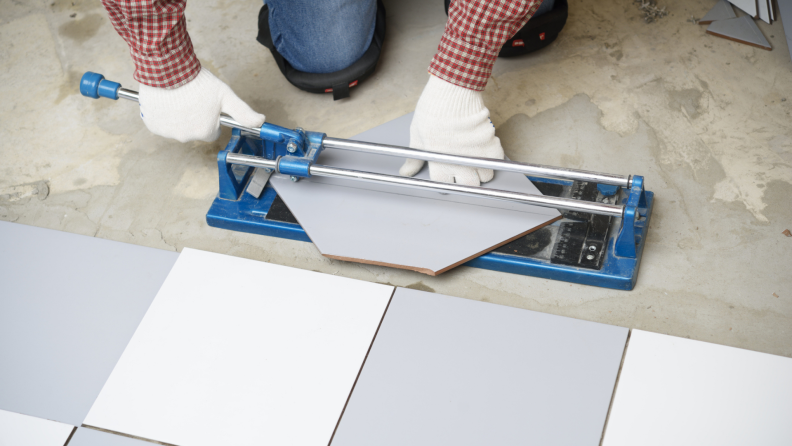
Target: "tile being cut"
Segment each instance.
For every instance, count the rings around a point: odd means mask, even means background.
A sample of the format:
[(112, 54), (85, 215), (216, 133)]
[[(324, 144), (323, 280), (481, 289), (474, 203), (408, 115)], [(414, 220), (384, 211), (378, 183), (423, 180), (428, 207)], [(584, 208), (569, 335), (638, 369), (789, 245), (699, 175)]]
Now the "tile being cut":
[(0, 410), (0, 446), (63, 446), (66, 442), (74, 429), (74, 426), (21, 414)]
[(327, 446), (393, 291), (392, 287), (195, 250), (184, 249), (87, 416), (84, 425), (155, 441), (182, 446), (271, 445)]
[(632, 330), (602, 446), (658, 446), (662, 445), (689, 446), (712, 445), (727, 446), (748, 445), (779, 446), (792, 444), (792, 358), (777, 356), (637, 330)]
[(541, 445), (598, 446), (629, 330), (624, 328), (402, 288), (397, 289), (330, 446)]
[(8, 222), (0, 222), (0, 409), (76, 425), (81, 424), (176, 260), (178, 253)]
[[(492, 200), (336, 179), (314, 177), (294, 183), (286, 175), (273, 175), (270, 180), (273, 186), (322, 254), (331, 258), (408, 269), (431, 275), (436, 275), (544, 226), (560, 218), (558, 210), (496, 200)], [(329, 149), (320, 154), (318, 164), (357, 170), (397, 175), (404, 158)], [(351, 138), (355, 140), (408, 147), (411, 113)], [(522, 174), (498, 171), (493, 181), (485, 184), (487, 188), (541, 195), (537, 188)], [(415, 178), (429, 179), (428, 168), (424, 168)]]
[(703, 25), (712, 23), (713, 21), (730, 19), (732, 18), (736, 18), (733, 8), (727, 0), (720, 0), (715, 5), (704, 17), (697, 22), (698, 24)]
[(709, 25), (706, 32), (710, 34), (740, 43), (767, 50), (772, 50), (770, 44), (761, 32), (752, 17), (747, 16), (743, 16), (738, 18), (716, 21)]

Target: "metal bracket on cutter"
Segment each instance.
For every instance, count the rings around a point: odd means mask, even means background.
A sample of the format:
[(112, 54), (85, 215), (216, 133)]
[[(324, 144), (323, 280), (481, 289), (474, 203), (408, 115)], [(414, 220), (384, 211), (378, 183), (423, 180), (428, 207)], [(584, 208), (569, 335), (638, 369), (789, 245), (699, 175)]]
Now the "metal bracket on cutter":
[(271, 169), (263, 168), (257, 168), (253, 174), (246, 190), (246, 192), (255, 198), (259, 198), (269, 179), (273, 172)]

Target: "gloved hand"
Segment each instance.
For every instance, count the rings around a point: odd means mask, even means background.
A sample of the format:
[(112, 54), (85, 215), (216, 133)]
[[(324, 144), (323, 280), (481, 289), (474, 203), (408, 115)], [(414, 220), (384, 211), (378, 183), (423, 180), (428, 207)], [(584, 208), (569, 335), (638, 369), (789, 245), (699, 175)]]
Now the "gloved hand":
[(225, 112), (243, 125), (249, 127), (259, 127), (265, 122), (265, 116), (254, 111), (232, 91), (230, 87), (216, 77), (203, 67), (199, 73), (191, 82), (174, 89), (166, 89), (140, 85), (139, 98), (141, 116), (146, 126), (151, 132), (164, 137), (176, 139), (181, 142), (200, 140), (209, 142), (217, 139), (220, 134), (220, 113)]
[[(489, 112), (483, 103), (481, 92), (459, 87), (430, 74), (430, 78), (417, 104), (410, 130), (410, 148), (463, 156), (504, 159), (504, 153), (499, 138), (495, 136), (495, 129), (489, 117)], [(477, 186), (494, 178), (493, 170), (439, 163), (429, 162), (430, 178), (435, 181)], [(400, 169), (400, 174), (404, 176), (414, 176), (423, 166), (425, 161), (408, 159)]]

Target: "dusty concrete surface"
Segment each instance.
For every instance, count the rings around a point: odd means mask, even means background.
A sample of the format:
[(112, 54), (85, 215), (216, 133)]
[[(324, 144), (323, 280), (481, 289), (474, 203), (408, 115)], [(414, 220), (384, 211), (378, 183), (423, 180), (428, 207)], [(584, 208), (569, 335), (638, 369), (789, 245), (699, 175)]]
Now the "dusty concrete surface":
[[(644, 24), (632, 0), (597, 2), (571, 1), (569, 21), (557, 43), (530, 57), (498, 61), (485, 96), (509, 157), (518, 160), (646, 176), (647, 187), (656, 193), (656, 205), (638, 284), (633, 292), (620, 292), (462, 267), (439, 277), (325, 259), (309, 244), (208, 228), (203, 218), (216, 192), (215, 155), (229, 135), (227, 131), (218, 142), (182, 144), (148, 134), (130, 102), (93, 101), (79, 95), (76, 82), (85, 70), (99, 71), (133, 89), (132, 66), (124, 42), (115, 34), (98, 1), (0, 1), (0, 219), (176, 251), (186, 246), (360, 279), (403, 286), (783, 355), (792, 357), (792, 239), (781, 233), (792, 226), (792, 67), (780, 24), (759, 26), (775, 49), (769, 52), (706, 35), (705, 28), (687, 21), (692, 16), (703, 17), (716, 0), (662, 1), (672, 14), (652, 24)], [(189, 2), (188, 26), (200, 60), (274, 123), (323, 131), (338, 137), (348, 137), (411, 111), (427, 78), (426, 68), (445, 25), (441, 1), (389, 1), (386, 49), (374, 79), (355, 88), (351, 99), (334, 103), (329, 97), (298, 92), (283, 79), (270, 55), (254, 40), (259, 1)]]

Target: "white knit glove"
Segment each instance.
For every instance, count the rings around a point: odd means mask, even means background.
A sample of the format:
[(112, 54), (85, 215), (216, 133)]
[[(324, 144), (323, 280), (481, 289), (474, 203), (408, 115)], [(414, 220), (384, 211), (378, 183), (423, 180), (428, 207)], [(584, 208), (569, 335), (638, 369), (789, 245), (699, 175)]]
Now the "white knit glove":
[(248, 127), (259, 127), (265, 122), (265, 116), (254, 111), (232, 91), (230, 87), (216, 77), (203, 67), (200, 72), (191, 82), (174, 89), (166, 89), (140, 85), (139, 98), (141, 116), (146, 126), (152, 133), (183, 142), (198, 140), (213, 141), (220, 136), (220, 113), (225, 112), (241, 124)]
[[(499, 138), (495, 136), (495, 129), (489, 117), (489, 111), (484, 105), (481, 92), (459, 87), (430, 74), (430, 78), (417, 103), (410, 130), (410, 147), (422, 150), (465, 156), (504, 159), (504, 153)], [(494, 178), (493, 170), (439, 163), (429, 162), (430, 178), (435, 181), (477, 186)], [(400, 169), (400, 174), (404, 176), (414, 176), (423, 166), (425, 161), (408, 159)]]

